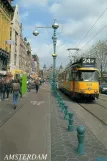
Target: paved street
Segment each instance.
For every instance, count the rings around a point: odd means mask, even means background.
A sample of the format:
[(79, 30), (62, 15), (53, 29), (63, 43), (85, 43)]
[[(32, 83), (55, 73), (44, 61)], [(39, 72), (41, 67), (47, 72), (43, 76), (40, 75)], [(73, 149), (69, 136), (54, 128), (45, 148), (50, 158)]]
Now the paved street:
[[(106, 134), (104, 130), (102, 125), (92, 118), (91, 118), (89, 114), (80, 109), (79, 105), (71, 101), (71, 102), (65, 100), (69, 107), (69, 111), (74, 111), (74, 122), (75, 128), (74, 132), (68, 132), (67, 128), (68, 126), (68, 121), (64, 119), (64, 115), (58, 107), (56, 99), (52, 93), (51, 94), (50, 88), (48, 84), (45, 84), (40, 87), (40, 90), (38, 94), (33, 90), (25, 95), (24, 97), (20, 99), (18, 109), (13, 111), (12, 98), (8, 101), (0, 103), (1, 107), (2, 114), (1, 112), (2, 119), (1, 120), (0, 135), (1, 133), (0, 142), (0, 161), (3, 161), (6, 155), (15, 154), (36, 154), (37, 156), (40, 154), (47, 154), (47, 161), (97, 161), (97, 158), (101, 158), (107, 157)], [(76, 129), (78, 125), (84, 125), (86, 129), (85, 142), (85, 155), (79, 155), (76, 150), (78, 143), (77, 137), (77, 133)], [(91, 120), (94, 125), (92, 126), (100, 126), (94, 129), (101, 127), (96, 135), (91, 128), (87, 125)], [(3, 116), (3, 110), (6, 111)], [(105, 138), (105, 144), (103, 143)], [(40, 159), (34, 159), (39, 161)], [(11, 110), (11, 115), (9, 114)], [(27, 160), (31, 161), (31, 159)]]
[[(49, 128), (50, 106), (50, 94), (49, 87), (46, 86), (48, 85), (45, 85), (42, 90), (42, 86), (38, 94), (37, 95), (35, 91), (32, 91), (28, 94), (27, 94), (25, 98), (22, 98), (25, 100), (24, 103), (20, 109), (6, 122), (2, 126), (0, 130), (1, 135), (0, 139), (1, 139), (0, 147), (1, 151), (0, 157), (1, 157), (0, 161), (3, 161), (5, 155), (14, 154), (48, 154), (48, 156), (47, 160), (50, 160), (49, 151), (50, 151), (49, 144)], [(12, 104), (11, 107), (12, 109)]]

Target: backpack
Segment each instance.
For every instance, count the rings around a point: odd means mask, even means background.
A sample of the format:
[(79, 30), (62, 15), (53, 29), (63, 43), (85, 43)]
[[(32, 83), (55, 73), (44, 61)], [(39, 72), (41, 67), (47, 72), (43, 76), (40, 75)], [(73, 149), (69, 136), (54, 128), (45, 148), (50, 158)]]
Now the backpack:
[(17, 91), (20, 90), (20, 86), (19, 83), (13, 83), (13, 91)]

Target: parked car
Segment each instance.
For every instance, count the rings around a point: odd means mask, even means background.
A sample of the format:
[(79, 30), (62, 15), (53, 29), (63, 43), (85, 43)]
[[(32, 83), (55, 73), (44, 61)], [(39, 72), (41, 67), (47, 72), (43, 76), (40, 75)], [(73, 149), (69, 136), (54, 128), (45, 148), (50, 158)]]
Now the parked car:
[(107, 94), (107, 84), (106, 83), (102, 83), (100, 86), (100, 93), (105, 94)]

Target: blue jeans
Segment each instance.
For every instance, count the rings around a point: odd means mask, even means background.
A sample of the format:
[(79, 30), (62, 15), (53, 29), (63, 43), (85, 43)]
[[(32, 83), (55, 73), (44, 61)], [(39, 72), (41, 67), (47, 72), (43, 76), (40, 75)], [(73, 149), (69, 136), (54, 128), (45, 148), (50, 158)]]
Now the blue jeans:
[(14, 91), (13, 94), (13, 101), (14, 105), (17, 105), (18, 103), (19, 91)]
[[(2, 99), (2, 92), (0, 91), (0, 99)], [(1, 89), (0, 89), (1, 90)]]

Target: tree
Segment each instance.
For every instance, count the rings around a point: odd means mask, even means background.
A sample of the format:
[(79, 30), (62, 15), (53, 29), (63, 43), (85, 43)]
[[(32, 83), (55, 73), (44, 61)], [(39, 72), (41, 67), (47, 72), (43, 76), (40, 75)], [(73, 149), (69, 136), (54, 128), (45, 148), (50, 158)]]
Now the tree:
[(28, 42), (27, 41), (27, 38), (25, 36), (24, 41)]
[[(107, 60), (107, 41), (99, 41), (93, 45), (89, 51), (89, 55), (95, 57), (97, 61), (97, 67), (101, 70), (105, 70), (106, 66), (107, 68), (107, 62), (106, 64)], [(103, 69), (101, 69), (102, 67), (103, 65)]]

